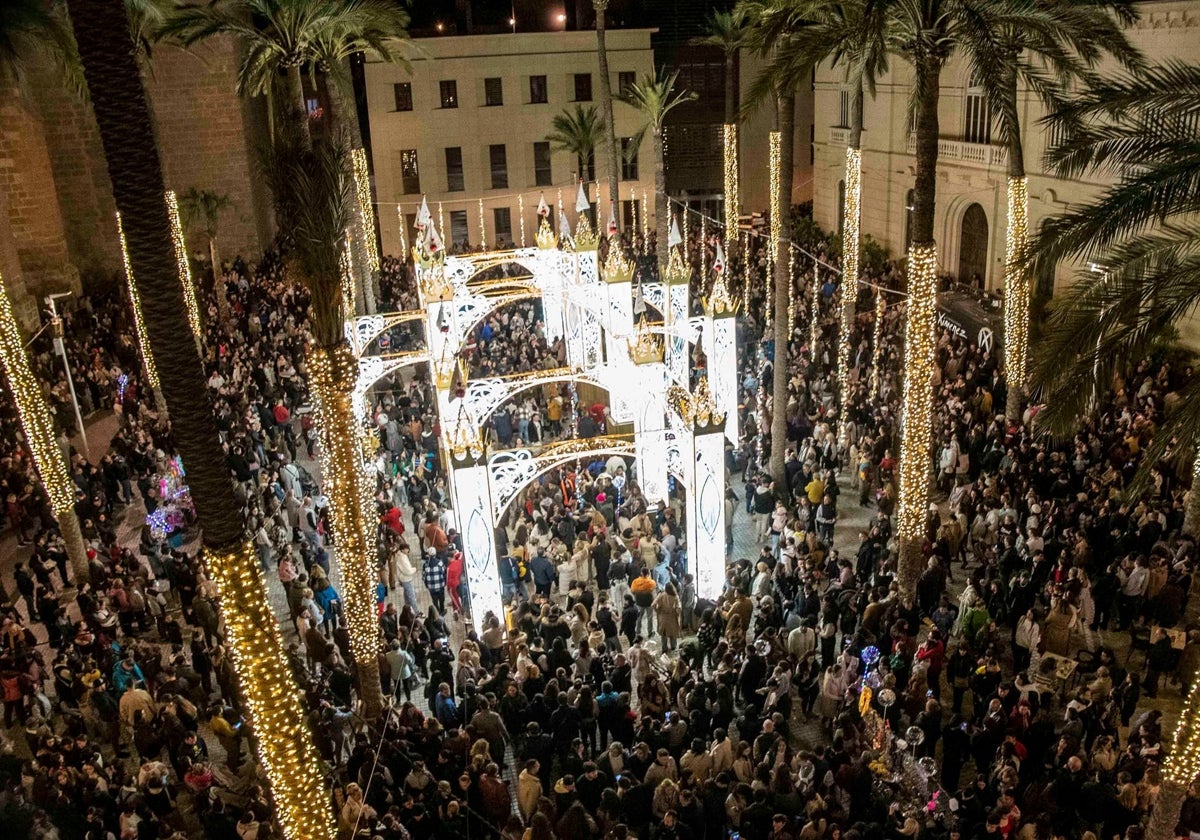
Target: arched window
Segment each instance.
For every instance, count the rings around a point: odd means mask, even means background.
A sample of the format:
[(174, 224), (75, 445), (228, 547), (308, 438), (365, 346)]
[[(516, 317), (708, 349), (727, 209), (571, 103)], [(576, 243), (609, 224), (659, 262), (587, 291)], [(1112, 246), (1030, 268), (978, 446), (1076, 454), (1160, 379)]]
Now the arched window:
[(912, 241), (912, 229), (915, 195), (913, 189), (907, 191), (905, 198), (904, 227), (904, 247), (906, 253)]
[(966, 98), (964, 136), (964, 140), (969, 143), (975, 143), (986, 144), (991, 142), (991, 115), (988, 106), (986, 91), (982, 85), (982, 80), (973, 72), (968, 83)]
[(844, 223), (846, 199), (846, 187), (844, 181), (839, 181), (838, 188), (838, 203), (837, 207), (838, 211), (838, 228), (837, 230), (839, 237), (844, 235)]
[(958, 281), (982, 288), (986, 288), (987, 275), (988, 233), (988, 221), (984, 210), (977, 202), (967, 208), (962, 219), (960, 239)]

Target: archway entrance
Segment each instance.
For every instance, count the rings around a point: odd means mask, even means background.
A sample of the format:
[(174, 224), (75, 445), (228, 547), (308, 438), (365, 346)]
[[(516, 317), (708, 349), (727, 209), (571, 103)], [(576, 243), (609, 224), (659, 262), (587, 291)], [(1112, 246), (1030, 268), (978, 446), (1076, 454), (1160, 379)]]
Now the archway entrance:
[(974, 202), (966, 210), (963, 216), (960, 238), (958, 281), (981, 288), (986, 288), (987, 277), (988, 223), (986, 215), (980, 204)]

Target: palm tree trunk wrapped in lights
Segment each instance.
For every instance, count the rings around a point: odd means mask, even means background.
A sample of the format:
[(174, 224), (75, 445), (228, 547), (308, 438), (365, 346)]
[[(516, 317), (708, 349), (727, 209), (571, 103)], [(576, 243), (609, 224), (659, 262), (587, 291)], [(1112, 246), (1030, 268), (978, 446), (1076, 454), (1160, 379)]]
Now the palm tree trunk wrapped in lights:
[[(792, 260), (782, 252), (775, 255), (774, 278), (774, 337), (775, 357), (773, 367), (771, 425), (771, 446), (769, 471), (775, 482), (785, 482), (785, 445), (787, 437), (788, 375), (788, 349), (792, 326), (790, 311), (791, 292), (794, 280), (792, 276)], [(777, 97), (777, 117), (780, 134), (780, 158), (779, 191), (782, 196), (791, 196), (793, 186), (795, 95), (792, 90), (786, 90)], [(787, 250), (791, 251), (791, 228), (790, 213), (780, 212), (775, 241), (787, 244)]]
[(726, 251), (729, 259), (737, 252), (740, 211), (738, 168), (738, 125), (734, 123), (726, 123), (723, 127), (724, 206)]
[(33, 374), (7, 289), (0, 276), (0, 365), (6, 377), (38, 476), (47, 495), (64, 540), (77, 586), (89, 579), (89, 566), (79, 521), (74, 508), (75, 488), (55, 432), (52, 414), (37, 379)]
[(852, 101), (851, 132), (846, 152), (845, 171), (845, 194), (842, 224), (842, 280), (839, 323), (837, 368), (839, 397), (843, 422), (849, 409), (850, 365), (851, 352), (850, 341), (856, 315), (860, 258), (861, 177), (862, 167), (861, 143), (862, 125), (863, 92), (860, 83)]
[(1177, 836), (1176, 829), (1189, 788), (1200, 773), (1200, 681), (1193, 682), (1172, 738), (1172, 745), (1166, 762), (1162, 769), (1160, 794), (1154, 806), (1146, 833), (1146, 840), (1171, 840)]
[(203, 340), (203, 330), (199, 308), (189, 262), (176, 194), (169, 190), (166, 196), (171, 225), (172, 240), (179, 272), (179, 278), (183, 294), (188, 320), (199, 351)]
[(308, 355), (311, 386), (317, 418), (322, 470), (336, 547), (336, 558), (342, 573), (342, 593), (360, 694), (368, 719), (376, 719), (384, 708), (379, 672), (379, 629), (375, 596), (377, 578), (371, 493), (363, 461), (364, 433), (354, 411), (353, 396), (359, 370), (344, 336), (345, 317), (353, 311), (354, 282), (345, 262), (351, 251), (348, 228), (354, 210), (355, 187), (342, 132), (334, 131), (331, 137), (316, 138), (307, 149), (296, 136), (282, 136), (268, 161), (267, 175), (275, 200), (281, 230), (287, 231), (288, 270), (304, 281), (310, 293), (310, 316), (314, 340)]
[(124, 5), (120, 0), (71, 0), (67, 3), (108, 167), (115, 202), (123, 220), (130, 264), (145, 294), (146, 329), (164, 374), (161, 388), (174, 409), (173, 437), (188, 471), (188, 485), (203, 531), (205, 564), (217, 587), (234, 667), (283, 835), (292, 840), (333, 840), (336, 834), (318, 755), (305, 722), (305, 710), (289, 666), (253, 546), (244, 537), (244, 525), (220, 444), (201, 364), (193, 341), (178, 340), (189, 332), (171, 237), (171, 227), (160, 163)]
[(1192, 481), (1188, 494), (1184, 520), (1182, 529), (1185, 534), (1196, 536), (1200, 531), (1200, 448), (1198, 448), (1192, 468)]
[(1004, 307), (1004, 366), (1007, 388), (1005, 414), (1010, 421), (1020, 419), (1022, 398), (1027, 380), (1030, 286), (1030, 276), (1024, 260), (1028, 244), (1028, 180), (1020, 167), (1021, 175), (1009, 174), (1007, 186), (1007, 228), (1005, 262)]

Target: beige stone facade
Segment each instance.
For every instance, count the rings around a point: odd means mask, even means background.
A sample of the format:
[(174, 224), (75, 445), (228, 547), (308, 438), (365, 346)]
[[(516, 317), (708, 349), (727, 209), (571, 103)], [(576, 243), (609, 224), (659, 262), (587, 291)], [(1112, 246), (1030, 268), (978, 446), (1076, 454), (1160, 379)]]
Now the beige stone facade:
[[(979, 283), (990, 292), (1003, 288), (1003, 259), (1005, 259), (1007, 148), (989, 141), (986, 125), (979, 118), (979, 92), (971, 87), (966, 62), (954, 57), (943, 72), (939, 116), (941, 130), (935, 229), (942, 272), (970, 281), (977, 274)], [(904, 63), (893, 59), (890, 74), (879, 83), (876, 97), (866, 99), (862, 162), (862, 229), (896, 254), (904, 252), (907, 233), (908, 192), (916, 174), (912, 140), (906, 130), (911, 71)], [(822, 67), (815, 76), (814, 219), (827, 230), (838, 230), (847, 132), (841, 73), (830, 67)], [(1020, 93), (1022, 129), (1030, 195), (1030, 232), (1035, 233), (1046, 218), (1089, 199), (1107, 184), (1092, 174), (1083, 179), (1063, 180), (1047, 172), (1042, 157), (1051, 140), (1046, 127), (1038, 123), (1045, 111), (1026, 90)], [(1137, 3), (1142, 16), (1129, 35), (1153, 63), (1173, 59), (1200, 62), (1200, 1), (1174, 0)], [(1061, 266), (1055, 276), (1036, 280), (1037, 294), (1046, 297), (1069, 284), (1077, 267)], [(989, 140), (999, 141), (994, 127)]]
[[(553, 207), (560, 193), (573, 221), (578, 163), (569, 153), (534, 148), (549, 134), (553, 117), (578, 104), (599, 107), (600, 89), (594, 32), (553, 32), (426, 38), (417, 42), (425, 57), (413, 61), (411, 75), (400, 66), (368, 59), (365, 70), (372, 162), (383, 253), (400, 253), (400, 207), (409, 226), (405, 237), (411, 247), (411, 224), (424, 193), (436, 221), (440, 203), (446, 244), (480, 244), (480, 199), (482, 203), (483, 236), (490, 247), (500, 240), (520, 245), (522, 202), (526, 245), (533, 245), (540, 194)], [(649, 29), (608, 31), (607, 47), (612, 89), (616, 96), (623, 80), (655, 71)], [(638, 224), (641, 228), (644, 199), (654, 213), (653, 159), (648, 139), (640, 148), (634, 178), (621, 179), (620, 201), (637, 200)], [(600, 205), (606, 220), (609, 200), (603, 149), (597, 149), (590, 199)], [(632, 137), (641, 125), (640, 115), (628, 104), (613, 104), (617, 138)], [(633, 208), (623, 206), (626, 221)]]

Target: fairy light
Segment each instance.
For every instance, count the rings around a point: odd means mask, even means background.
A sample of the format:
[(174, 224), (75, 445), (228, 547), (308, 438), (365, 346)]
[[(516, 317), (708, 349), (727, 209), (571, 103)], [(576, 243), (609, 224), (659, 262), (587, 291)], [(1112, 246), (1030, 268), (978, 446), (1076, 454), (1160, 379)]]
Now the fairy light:
[(781, 175), (781, 152), (782, 132), (772, 130), (769, 134), (769, 213), (768, 244), (768, 271), (771, 271), (776, 262), (780, 257), (779, 249), (782, 218)]
[(176, 195), (174, 191), (170, 190), (165, 192), (170, 220), (171, 233), (185, 305), (186, 312), (191, 329), (197, 342), (202, 341), (202, 328), (199, 308), (191, 273)]
[(838, 391), (843, 417), (847, 410), (851, 345), (851, 333), (855, 318), (858, 288), (860, 238), (859, 233), (861, 182), (861, 151), (856, 148), (846, 148), (845, 197), (843, 221), (841, 301), (838, 334), (837, 365)]
[[(936, 341), (936, 283), (937, 253), (935, 245), (911, 245), (909, 254), (907, 320), (905, 338), (904, 384), (901, 421), (902, 433), (899, 466), (899, 495), (897, 511), (897, 534), (901, 540), (918, 547), (923, 535), (929, 493), (928, 478), (931, 460), (933, 388)], [(904, 559), (902, 544), (902, 567)]]
[(525, 248), (526, 244), (525, 219), (523, 194), (518, 194), (519, 235), (520, 246)]
[(403, 211), (403, 206), (398, 204), (396, 209), (398, 218), (401, 243), (401, 254), (408, 254), (407, 233), (407, 223)]
[(723, 125), (723, 142), (725, 233), (727, 258), (732, 256), (734, 247), (737, 243), (737, 236), (739, 216), (738, 171), (738, 125), (728, 123)]
[(796, 253), (795, 249), (789, 247), (788, 280), (788, 334), (791, 335), (796, 323), (796, 313), (795, 308), (797, 283), (796, 282)]
[(377, 239), (372, 208), (369, 173), (365, 149), (356, 147), (351, 153), (352, 157), (353, 172), (357, 194), (359, 216), (368, 263), (373, 272), (378, 272), (380, 268), (379, 244)]
[(819, 264), (814, 259), (813, 265), (812, 296), (811, 300), (809, 345), (810, 349), (810, 358), (815, 362), (817, 358), (817, 345), (820, 335), (820, 308), (821, 284)]
[(481, 197), (478, 201), (478, 214), (480, 233), (480, 243), (482, 247), (486, 248), (487, 243), (485, 222), (484, 207)]
[(160, 382), (148, 336), (145, 329), (140, 297), (132, 270), (127, 244), (119, 211), (116, 214), (117, 228), (123, 261), (125, 269), (137, 337), (147, 375), (148, 382), (155, 393), (159, 390)]
[(348, 318), (353, 317), (356, 311), (356, 285), (353, 274), (352, 239), (350, 230), (346, 228), (344, 236), (344, 247), (339, 255), (340, 282), (343, 306), (344, 308), (343, 317)]
[(53, 507), (56, 517), (73, 510), (75, 498), (73, 484), (55, 434), (53, 418), (38, 380), (33, 374), (7, 290), (0, 277), (0, 361), (7, 376), (20, 421), (39, 476)]
[(630, 238), (632, 243), (636, 244), (636, 233), (639, 229), (639, 206), (640, 202), (636, 199), (631, 199), (632, 224), (630, 231)]
[[(648, 192), (644, 189), (642, 195), (642, 234), (644, 243), (644, 247), (648, 247), (650, 228), (649, 220), (650, 218), (649, 209)], [(686, 212), (684, 225), (686, 230)], [(686, 244), (686, 232), (683, 236)]]
[(438, 229), (439, 235), (443, 242), (446, 242), (443, 207), (442, 202), (438, 201)]
[[(328, 496), (331, 525), (336, 538), (338, 561), (342, 571), (343, 591), (352, 652), (359, 669), (377, 669), (379, 630), (375, 597), (376, 570), (375, 563), (374, 527), (367, 528), (367, 505), (372, 495), (362, 463), (361, 431), (352, 406), (353, 384), (357, 375), (357, 362), (347, 346), (340, 345), (332, 349), (317, 347), (310, 352), (309, 366), (320, 447), (325, 492)], [(373, 680), (364, 675), (360, 681), (365, 691), (379, 693), (377, 670)]]
[[(701, 225), (700, 229), (701, 245), (700, 253), (701, 261), (700, 274), (701, 278), (707, 278), (707, 237), (706, 226), (707, 220), (705, 216), (701, 214)], [(726, 258), (728, 261), (728, 254)]]
[(229, 551), (205, 550), (204, 557), (211, 577), (217, 587), (220, 605), (226, 626), (227, 644), (252, 726), (257, 736), (253, 739), (259, 760), (269, 781), (277, 815), (285, 838), (331, 840), (337, 835), (321, 770), (322, 763), (306, 723), (306, 712), (290, 668), (253, 544), (246, 542)]
[(876, 289), (874, 315), (872, 353), (872, 364), (870, 376), (870, 396), (873, 400), (878, 392), (880, 367), (882, 358), (882, 347), (883, 325), (885, 315), (886, 303), (882, 287)]
[(689, 226), (689, 222), (690, 210), (686, 202), (684, 203), (681, 215), (682, 228), (681, 232), (685, 254), (690, 253)]
[(1028, 180), (1023, 177), (1009, 177), (1008, 182), (1008, 228), (1006, 238), (1004, 304), (1004, 365), (1008, 388), (1013, 392), (1019, 393), (1026, 386), (1029, 319), (1029, 277), (1022, 265), (1028, 242)]

